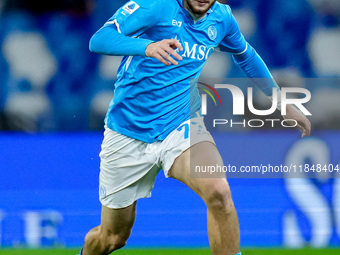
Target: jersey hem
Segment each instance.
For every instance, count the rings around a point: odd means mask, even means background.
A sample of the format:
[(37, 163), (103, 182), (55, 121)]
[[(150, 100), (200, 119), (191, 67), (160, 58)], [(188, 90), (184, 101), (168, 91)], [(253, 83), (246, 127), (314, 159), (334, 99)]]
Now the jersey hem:
[(143, 142), (151, 144), (152, 143), (156, 141), (161, 141), (165, 139), (172, 131), (172, 129), (168, 134), (167, 132), (164, 138), (161, 138), (162, 136), (161, 137), (160, 135), (160, 139), (145, 139), (145, 136), (141, 136), (135, 133), (116, 125), (113, 125), (113, 123), (108, 121), (107, 124), (108, 128), (121, 134), (129, 137), (135, 139), (139, 140)]
[(169, 135), (172, 132), (180, 125), (184, 122), (188, 120), (196, 117), (201, 116), (201, 114), (200, 110), (195, 112), (186, 118), (177, 126), (176, 126), (172, 129), (168, 130), (168, 132), (164, 133), (163, 133), (157, 138), (149, 139), (145, 139), (145, 136), (141, 136), (136, 133), (137, 132), (132, 132), (115, 124), (113, 121), (112, 123), (108, 117), (106, 117), (104, 121), (109, 129), (110, 129), (128, 137), (139, 140), (143, 142), (151, 144), (152, 143), (156, 141), (162, 141), (166, 139)]

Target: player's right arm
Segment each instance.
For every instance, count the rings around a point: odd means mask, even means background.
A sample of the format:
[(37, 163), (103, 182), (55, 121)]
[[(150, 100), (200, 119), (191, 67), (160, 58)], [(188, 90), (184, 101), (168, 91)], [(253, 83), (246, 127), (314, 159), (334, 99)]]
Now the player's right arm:
[(181, 49), (181, 45), (175, 39), (156, 42), (143, 38), (137, 38), (141, 35), (148, 29), (155, 25), (162, 15), (165, 1), (157, 1), (135, 0), (127, 3), (122, 7), (105, 23), (103, 27), (96, 32), (92, 37), (90, 41), (90, 51), (106, 55), (125, 56), (135, 56), (152, 57), (167, 65), (178, 63), (169, 55), (171, 55), (180, 60), (182, 59), (175, 51), (176, 48)]

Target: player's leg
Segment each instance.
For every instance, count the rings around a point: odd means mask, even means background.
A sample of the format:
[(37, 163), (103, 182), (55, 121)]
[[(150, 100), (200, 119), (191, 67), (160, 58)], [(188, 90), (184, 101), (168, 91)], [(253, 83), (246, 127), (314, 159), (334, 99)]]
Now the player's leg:
[(140, 198), (150, 197), (155, 181), (160, 168), (156, 163), (157, 159), (154, 153), (153, 147), (157, 147), (157, 144), (148, 144), (138, 140), (125, 136), (106, 127), (105, 126), (104, 138), (100, 155), (100, 184), (99, 190), (100, 200), (102, 204), (102, 210), (101, 225), (91, 230), (86, 236), (83, 251), (83, 255), (97, 255), (108, 254), (115, 250), (124, 246), (130, 234), (135, 219), (136, 209), (136, 201)]
[(219, 165), (223, 167), (223, 161), (215, 145), (207, 141), (195, 144), (189, 149), (185, 151), (178, 157), (177, 157), (169, 171), (169, 176), (182, 182), (188, 186), (194, 191), (203, 199), (207, 206), (208, 220), (208, 230), (210, 247), (213, 255), (234, 255), (238, 253), (240, 244), (239, 235), (239, 226), (237, 214), (232, 199), (229, 185), (226, 178), (190, 178), (190, 166), (214, 166)]
[(82, 253), (84, 255), (105, 255), (109, 254), (115, 250), (122, 248), (125, 244), (131, 233), (131, 230), (135, 220), (136, 210), (136, 201), (133, 204), (125, 208), (117, 209), (111, 209), (107, 207), (103, 206), (102, 207), (101, 225), (90, 230), (86, 236), (84, 246)]

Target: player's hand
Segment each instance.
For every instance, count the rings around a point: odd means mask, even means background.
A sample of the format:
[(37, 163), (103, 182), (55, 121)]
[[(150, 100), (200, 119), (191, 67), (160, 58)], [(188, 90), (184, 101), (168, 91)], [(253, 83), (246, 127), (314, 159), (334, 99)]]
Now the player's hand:
[[(294, 107), (290, 105), (287, 105), (286, 115), (283, 116), (284, 119), (292, 119), (296, 120), (298, 124), (297, 127), (302, 133), (302, 138), (309, 136), (311, 132), (311, 124), (310, 122), (304, 114)], [(288, 121), (289, 124), (295, 125), (295, 123), (294, 122), (290, 122)]]
[(151, 57), (155, 58), (161, 62), (168, 66), (172, 64), (174, 65), (178, 65), (178, 62), (173, 58), (175, 58), (180, 61), (182, 60), (182, 57), (174, 50), (179, 49), (179, 51), (183, 51), (183, 48), (181, 44), (175, 39), (166, 39), (168, 40), (164, 40), (149, 44), (146, 49), (145, 53), (147, 57)]

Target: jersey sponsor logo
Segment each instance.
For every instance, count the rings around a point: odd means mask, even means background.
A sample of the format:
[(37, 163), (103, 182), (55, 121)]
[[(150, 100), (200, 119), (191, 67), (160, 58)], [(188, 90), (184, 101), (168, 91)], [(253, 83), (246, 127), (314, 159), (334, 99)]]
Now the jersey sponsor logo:
[[(190, 45), (188, 42), (184, 41), (184, 42), (179, 39), (177, 35), (173, 38), (175, 39), (182, 44), (184, 51), (184, 52), (181, 56), (185, 58), (198, 59), (196, 60), (206, 61), (210, 55), (214, 50), (214, 47), (209, 47), (209, 49), (206, 45), (202, 45), (196, 44)], [(178, 49), (175, 50), (178, 52)]]
[(203, 45), (193, 44), (191, 47), (188, 42), (184, 42), (183, 49), (184, 47), (184, 53), (182, 54), (182, 58), (183, 57), (200, 60), (207, 60), (211, 53), (214, 49), (214, 47), (212, 47), (208, 48), (207, 46)]
[(174, 18), (172, 21), (172, 25), (174, 26), (181, 27), (182, 25), (182, 21), (176, 21)]
[(217, 30), (215, 26), (210, 26), (208, 29), (208, 35), (211, 40), (212, 40), (216, 39), (217, 35)]
[(140, 6), (136, 3), (133, 1), (131, 1), (127, 3), (123, 8), (123, 10), (129, 14), (131, 14), (137, 10)]

